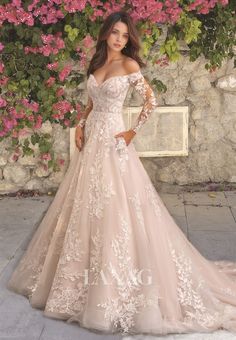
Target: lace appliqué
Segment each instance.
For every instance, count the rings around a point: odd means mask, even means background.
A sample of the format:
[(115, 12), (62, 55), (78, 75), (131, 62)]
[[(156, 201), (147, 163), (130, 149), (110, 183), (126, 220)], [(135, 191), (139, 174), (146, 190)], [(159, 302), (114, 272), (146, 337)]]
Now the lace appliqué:
[(119, 160), (119, 164), (121, 172), (125, 172), (126, 168), (126, 162), (127, 162), (129, 158), (128, 153), (128, 149), (124, 138), (122, 137), (117, 137), (116, 144), (115, 143), (115, 148), (118, 154)]
[[(25, 270), (30, 270), (31, 274), (30, 276), (30, 280), (31, 284), (30, 283), (27, 287), (29, 299), (31, 299), (32, 296), (38, 286), (38, 283), (39, 277), (43, 268), (43, 266), (48, 248), (48, 243), (43, 246), (42, 244), (38, 251), (39, 255), (37, 258), (33, 257), (29, 258), (24, 256), (23, 257), (18, 266), (17, 271), (22, 272), (27, 271)], [(47, 242), (50, 243), (50, 242), (51, 241)]]
[(203, 279), (199, 278), (198, 284), (195, 288), (192, 278), (193, 273), (192, 270), (192, 263), (191, 259), (185, 256), (183, 250), (181, 254), (177, 255), (172, 243), (168, 241), (172, 257), (175, 264), (178, 278), (178, 288), (177, 286), (178, 299), (185, 312), (184, 319), (183, 323), (190, 324), (195, 321), (202, 326), (207, 328), (212, 326), (216, 320), (220, 317), (218, 312), (210, 311), (205, 307), (200, 293), (201, 288), (203, 291), (203, 285), (205, 281)]
[(75, 313), (82, 312), (83, 308), (87, 298), (87, 291), (88, 287), (84, 283), (84, 279), (80, 272), (77, 272), (75, 269), (76, 262), (81, 263), (85, 252), (82, 246), (82, 242), (80, 238), (77, 230), (69, 229), (66, 234), (65, 239), (65, 247), (64, 247), (60, 258), (48, 301), (46, 305), (45, 310), (52, 312), (64, 313), (67, 315), (74, 315)]
[(228, 288), (224, 289), (225, 288), (221, 288), (220, 290), (228, 295), (233, 296), (231, 297), (236, 297), (236, 291), (235, 293), (232, 289)]
[(90, 265), (90, 271), (93, 276), (92, 285), (96, 285), (98, 284), (98, 280), (101, 272), (102, 263), (101, 258), (101, 251), (103, 244), (101, 235), (99, 229), (97, 228), (96, 234), (91, 237), (93, 244), (94, 245), (91, 250)]
[(104, 161), (104, 157), (108, 156), (100, 149), (96, 155), (95, 160), (93, 166), (89, 170), (90, 175), (88, 191), (89, 203), (87, 207), (89, 210), (89, 214), (91, 217), (95, 216), (98, 218), (102, 218), (103, 214), (103, 210), (105, 206), (109, 203), (111, 196), (116, 194), (114, 190), (112, 182), (108, 183), (106, 174), (104, 173), (102, 165)]
[(76, 194), (75, 192), (75, 199), (73, 205), (73, 206), (69, 223), (69, 225), (76, 225), (78, 222), (78, 216), (82, 211), (82, 205), (83, 201), (81, 197), (81, 194), (77, 192)]
[(137, 218), (139, 222), (143, 229), (145, 229), (144, 221), (142, 212), (141, 208), (141, 204), (140, 199), (138, 193), (137, 193), (134, 195), (129, 197), (129, 200), (133, 203), (136, 213)]
[(133, 131), (137, 132), (141, 127), (147, 120), (154, 109), (158, 104), (155, 96), (153, 91), (151, 87), (142, 74), (140, 70), (138, 72), (131, 74), (129, 78), (130, 83), (144, 99), (144, 103), (141, 111), (138, 117), (136, 122), (132, 128)]
[(110, 261), (109, 266), (109, 270), (113, 278), (117, 282), (115, 286), (117, 290), (118, 296), (117, 298), (109, 298), (104, 302), (96, 305), (105, 309), (105, 319), (111, 322), (115, 328), (120, 330), (124, 334), (130, 332), (135, 323), (134, 316), (139, 313), (141, 308), (153, 306), (152, 307), (158, 308), (158, 301), (159, 299), (156, 291), (152, 296), (148, 296), (142, 292), (142, 285), (137, 278), (137, 274), (139, 270), (132, 267), (131, 258), (129, 253), (130, 229), (127, 221), (120, 215), (121, 223), (121, 232), (112, 241), (112, 248), (118, 261), (118, 265), (114, 266)]
[(57, 270), (49, 298), (45, 310), (52, 312), (64, 313), (70, 316), (68, 322), (78, 320), (84, 308), (84, 306), (87, 300), (88, 289), (90, 284), (91, 276), (92, 274), (94, 278), (92, 284), (96, 284), (98, 274), (100, 273), (101, 259), (102, 239), (98, 227), (95, 234), (91, 236), (90, 269), (84, 268), (83, 263), (85, 263), (84, 258), (86, 252), (83, 246), (83, 242), (79, 235), (79, 231), (72, 229), (67, 232), (65, 240), (65, 246), (59, 260)]
[(154, 187), (153, 187), (152, 183), (150, 183), (146, 185), (145, 188), (147, 196), (147, 197), (149, 201), (152, 205), (154, 209), (154, 212), (157, 217), (160, 217), (161, 215), (161, 209), (157, 198), (157, 194)]

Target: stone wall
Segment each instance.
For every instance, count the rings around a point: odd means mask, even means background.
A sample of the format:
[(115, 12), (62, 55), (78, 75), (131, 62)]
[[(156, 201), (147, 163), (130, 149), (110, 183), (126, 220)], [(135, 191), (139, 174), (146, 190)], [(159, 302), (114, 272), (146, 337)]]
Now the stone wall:
[(233, 68), (233, 61), (225, 62), (223, 66), (217, 71), (210, 73), (204, 67), (206, 60), (201, 58), (194, 62), (190, 62), (187, 57), (183, 57), (181, 61), (176, 64), (172, 64), (164, 68), (155, 68), (152, 72), (167, 85), (168, 91), (161, 97), (159, 101), (161, 105), (185, 105), (189, 106), (190, 115), (189, 118), (189, 155), (186, 157), (170, 157), (145, 160), (145, 165), (148, 169), (154, 183), (160, 182), (173, 183), (182, 185), (186, 184), (206, 182), (236, 182), (236, 69)]
[[(217, 71), (210, 73), (204, 67), (206, 60), (201, 58), (194, 62), (188, 61), (188, 57), (183, 56), (179, 63), (172, 63), (168, 66), (163, 68), (157, 65), (142, 72), (150, 80), (154, 77), (161, 80), (166, 84), (168, 89), (166, 93), (158, 96), (160, 105), (177, 106), (185, 105), (189, 106), (190, 115), (189, 120), (189, 155), (181, 157), (162, 157), (141, 159), (154, 184), (166, 183), (183, 185), (188, 184), (208, 182), (236, 182), (236, 71), (233, 67), (233, 61), (225, 62), (223, 66)], [(20, 189), (32, 190), (37, 189), (42, 192), (46, 192), (52, 189), (56, 189), (63, 178), (69, 162), (69, 131), (47, 123), (42, 126), (43, 131), (51, 133), (54, 141), (54, 148), (57, 154), (66, 160), (60, 172), (54, 173), (50, 170), (45, 171), (41, 166), (37, 166), (35, 158), (31, 156), (21, 157), (15, 162), (8, 148), (8, 140), (3, 141), (0, 145), (0, 193), (14, 192)], [(136, 96), (128, 96), (125, 105), (140, 105), (143, 101)], [(85, 103), (87, 99), (84, 93), (85, 84), (81, 84), (78, 89), (78, 95)]]
[[(42, 165), (38, 165), (37, 158), (33, 156), (29, 156), (19, 157), (17, 161), (14, 161), (14, 153), (10, 152), (8, 149), (9, 140), (5, 140), (0, 143), (0, 194), (15, 192), (21, 189), (26, 190), (37, 190), (45, 193), (53, 189), (56, 189), (62, 180), (69, 163), (69, 129), (64, 129), (60, 126), (56, 124), (54, 126), (49, 122), (45, 122), (40, 130), (44, 133), (48, 133), (52, 135), (53, 143), (53, 147), (56, 157), (59, 157), (65, 160), (65, 164), (61, 166), (61, 171), (57, 172), (53, 172), (52, 167), (46, 170)], [(35, 154), (37, 157), (38, 151), (37, 146), (30, 145), (35, 150)]]

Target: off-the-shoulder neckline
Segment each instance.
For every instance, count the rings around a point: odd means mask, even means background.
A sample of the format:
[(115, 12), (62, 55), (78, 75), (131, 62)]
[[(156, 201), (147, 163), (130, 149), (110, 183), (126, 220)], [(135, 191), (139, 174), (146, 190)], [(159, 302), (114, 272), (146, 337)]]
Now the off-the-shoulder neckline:
[(123, 75), (118, 75), (110, 77), (106, 79), (100, 84), (98, 83), (95, 77), (92, 73), (89, 75), (92, 75), (98, 87), (100, 87), (101, 86), (109, 80), (115, 78), (126, 77), (134, 74), (138, 74), (142, 72), (141, 71), (141, 70), (134, 72), (133, 72)]

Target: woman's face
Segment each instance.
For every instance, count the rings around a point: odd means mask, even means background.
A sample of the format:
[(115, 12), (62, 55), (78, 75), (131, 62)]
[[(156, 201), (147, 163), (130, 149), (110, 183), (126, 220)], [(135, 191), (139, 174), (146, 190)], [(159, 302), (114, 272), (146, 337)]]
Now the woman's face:
[(117, 51), (121, 51), (124, 47), (128, 41), (129, 37), (128, 28), (126, 24), (120, 21), (119, 21), (115, 23), (109, 36), (107, 39), (107, 44), (110, 49)]

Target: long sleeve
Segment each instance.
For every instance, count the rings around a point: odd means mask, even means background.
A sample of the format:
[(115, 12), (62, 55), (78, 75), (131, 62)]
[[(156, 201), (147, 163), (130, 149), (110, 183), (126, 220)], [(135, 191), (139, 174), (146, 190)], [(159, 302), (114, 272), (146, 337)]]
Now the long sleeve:
[(82, 114), (78, 124), (77, 125), (77, 126), (84, 127), (86, 120), (89, 114), (93, 107), (93, 103), (91, 98), (89, 96), (88, 99), (87, 104)]
[(139, 94), (143, 97), (144, 101), (142, 109), (135, 123), (131, 128), (136, 133), (147, 120), (154, 109), (158, 104), (155, 96), (153, 91), (151, 87), (142, 74), (140, 70), (138, 71), (130, 74), (129, 79), (131, 85), (136, 89)]

